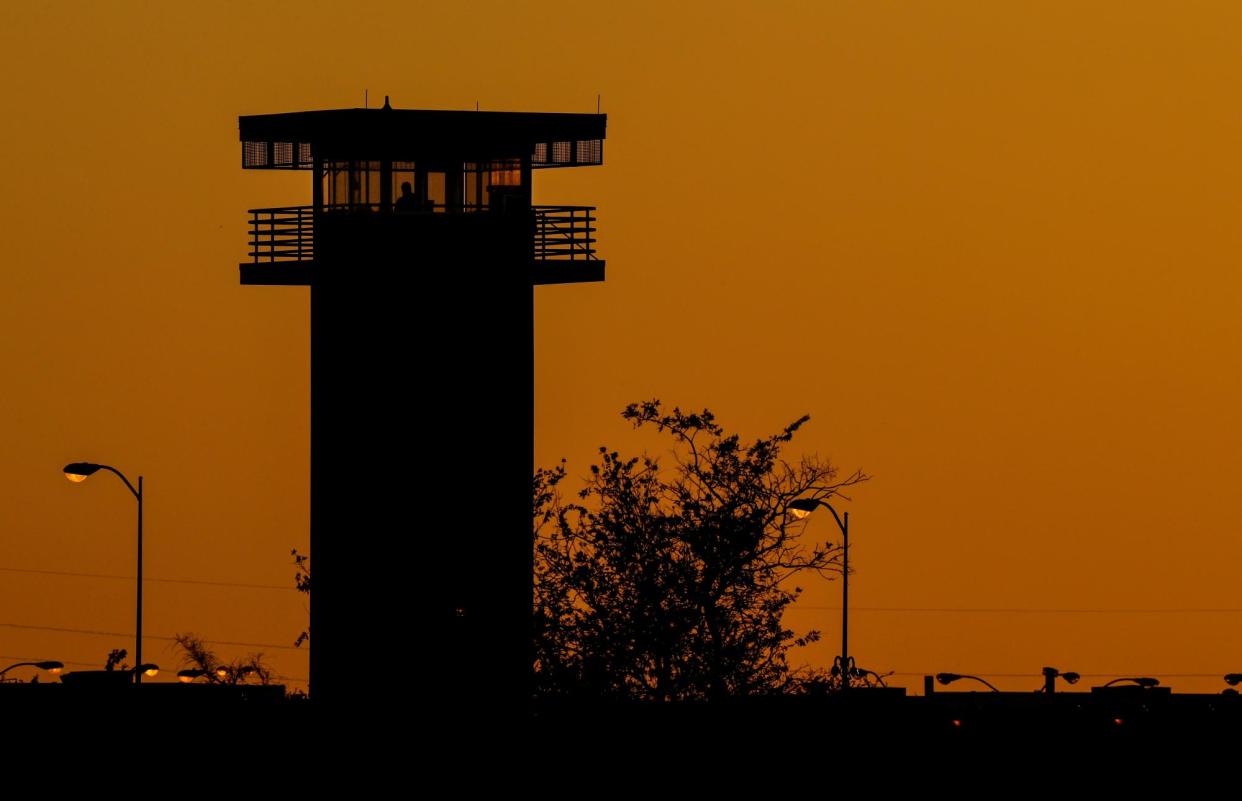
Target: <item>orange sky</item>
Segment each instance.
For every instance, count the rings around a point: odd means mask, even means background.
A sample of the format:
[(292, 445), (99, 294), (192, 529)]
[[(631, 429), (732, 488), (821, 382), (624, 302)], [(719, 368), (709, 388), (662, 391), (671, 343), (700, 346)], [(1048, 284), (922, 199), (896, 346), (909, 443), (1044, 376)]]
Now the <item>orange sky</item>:
[[(537, 306), (537, 455), (583, 473), (596, 446), (635, 443), (618, 411), (644, 397), (715, 410), (724, 424), (754, 437), (810, 412), (800, 445), (875, 476), (852, 503), (852, 649), (860, 663), (914, 687), (924, 671), (985, 673), (1004, 689), (1035, 689), (1042, 664), (1089, 674), (1162, 674), (1178, 690), (1219, 691), (1221, 673), (1242, 670), (1236, 499), (1242, 387), (1239, 252), (1242, 8), (1235, 3), (940, 2), (605, 4), (230, 3), (190, 11), (175, 3), (55, 3), (0, 6), (4, 179), (0, 193), (0, 426), (0, 623), (131, 632), (132, 581), (12, 572), (27, 569), (132, 575), (134, 502), (110, 475), (74, 487), (58, 471), (68, 460), (102, 460), (147, 479), (147, 572), (150, 577), (291, 586), (290, 548), (308, 545), (308, 309), (305, 289), (239, 287), (248, 208), (309, 202), (309, 176), (241, 171), (236, 115), (362, 105), (363, 91), (402, 107), (585, 112), (601, 99), (610, 120), (604, 168), (536, 172), (536, 200), (598, 205), (606, 284), (540, 288)], [(151, 582), (145, 627), (152, 636), (190, 630), (210, 640), (289, 644), (307, 621), (301, 598), (289, 590)], [(96, 663), (132, 639), (0, 626), (0, 654)], [(827, 640), (804, 659), (826, 665), (840, 638), (835, 611), (802, 608), (790, 622), (821, 627)], [(305, 653), (264, 648), (282, 675), (306, 677)], [(840, 584), (809, 583), (807, 606), (835, 606)], [(1059, 612), (866, 611), (870, 608), (1098, 610)], [(149, 640), (145, 656), (176, 668), (165, 641)], [(389, 580), (391, 556), (376, 552), (376, 580)], [(398, 642), (374, 644), (399, 663)], [(811, 533), (835, 535), (827, 517)]]

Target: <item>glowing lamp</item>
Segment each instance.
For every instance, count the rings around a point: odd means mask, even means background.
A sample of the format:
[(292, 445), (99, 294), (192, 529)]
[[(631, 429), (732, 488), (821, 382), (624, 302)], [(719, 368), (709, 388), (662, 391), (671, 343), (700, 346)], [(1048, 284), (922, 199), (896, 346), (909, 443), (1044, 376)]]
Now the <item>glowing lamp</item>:
[(804, 519), (810, 515), (820, 504), (819, 500), (802, 498), (790, 502), (786, 507), (789, 513), (796, 519)]
[(96, 464), (79, 462), (67, 464), (64, 468), (65, 477), (72, 482), (79, 483), (85, 480), (99, 470), (101, 466)]
[(64, 666), (62, 662), (51, 660), (44, 661), (31, 661), (19, 662), (8, 666), (0, 670), (0, 679), (13, 668), (24, 667), (33, 667), (56, 674), (60, 674)]

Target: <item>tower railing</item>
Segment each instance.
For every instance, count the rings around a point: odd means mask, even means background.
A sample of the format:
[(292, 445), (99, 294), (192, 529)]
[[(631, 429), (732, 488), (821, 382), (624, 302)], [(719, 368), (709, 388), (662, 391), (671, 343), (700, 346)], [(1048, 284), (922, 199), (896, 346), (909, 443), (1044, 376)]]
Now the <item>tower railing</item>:
[(532, 210), (535, 214), (534, 261), (595, 260), (595, 244), (596, 220), (594, 215), (595, 207), (573, 206), (533, 206)]
[[(249, 254), (254, 264), (289, 262), (310, 262), (314, 260), (314, 208), (308, 205), (302, 206), (250, 209)], [(535, 262), (560, 261), (596, 261), (596, 230), (595, 206), (531, 206), (534, 218), (532, 257)], [(444, 206), (431, 206), (417, 214), (446, 213)], [(364, 208), (351, 208), (355, 212), (378, 212), (378, 207), (372, 204)]]
[(314, 261), (314, 242), (313, 207), (308, 206), (250, 209), (250, 254), (254, 263), (297, 262)]

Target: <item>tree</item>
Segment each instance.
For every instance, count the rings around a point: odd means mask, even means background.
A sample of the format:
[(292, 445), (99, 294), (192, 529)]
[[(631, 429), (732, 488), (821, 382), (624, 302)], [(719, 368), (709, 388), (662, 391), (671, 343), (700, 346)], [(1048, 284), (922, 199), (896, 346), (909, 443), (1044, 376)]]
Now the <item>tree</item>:
[(714, 700), (730, 696), (791, 691), (809, 674), (789, 667), (788, 650), (819, 639), (815, 630), (797, 634), (783, 625), (782, 614), (802, 591), (790, 581), (799, 574), (831, 575), (840, 571), (840, 545), (802, 542), (804, 523), (787, 514), (787, 503), (797, 497), (829, 498), (869, 478), (858, 471), (839, 481), (835, 466), (812, 455), (790, 464), (780, 454), (809, 417), (803, 416), (774, 435), (745, 444), (720, 426), (711, 412), (685, 413), (676, 408), (666, 414), (657, 400), (627, 406), (622, 416), (636, 427), (648, 427), (672, 437), (674, 465), (666, 471), (652, 456), (625, 458), (603, 447), (576, 502), (565, 502), (559, 489), (566, 476), (565, 464), (534, 475), (535, 572), (534, 595), (536, 688), (540, 694), (651, 700)]
[(272, 669), (264, 662), (262, 653), (254, 654), (227, 662), (220, 660), (202, 639), (190, 633), (174, 635), (175, 642), (182, 650), (182, 663), (186, 668), (196, 671), (210, 683), (234, 685), (244, 683), (249, 680), (262, 685), (270, 685), (274, 676)]

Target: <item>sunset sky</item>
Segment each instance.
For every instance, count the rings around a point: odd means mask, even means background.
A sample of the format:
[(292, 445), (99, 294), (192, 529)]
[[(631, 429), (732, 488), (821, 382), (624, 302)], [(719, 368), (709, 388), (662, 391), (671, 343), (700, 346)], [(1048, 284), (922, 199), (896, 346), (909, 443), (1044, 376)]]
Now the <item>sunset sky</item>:
[[(147, 481), (145, 658), (178, 668), (166, 636), (189, 631), (219, 645), (225, 658), (261, 650), (294, 686), (306, 680), (306, 655), (289, 647), (308, 621), (289, 551), (308, 548), (309, 339), (306, 289), (238, 286), (249, 208), (310, 203), (310, 175), (241, 170), (237, 115), (383, 104), (409, 108), (589, 112), (609, 114), (603, 167), (534, 173), (536, 202), (597, 205), (607, 282), (537, 290), (536, 458), (545, 465), (567, 457), (571, 475), (584, 475), (597, 446), (639, 447), (619, 411), (642, 398), (715, 411), (723, 424), (753, 438), (811, 414), (793, 448), (875, 476), (851, 501), (851, 649), (859, 663), (913, 689), (936, 670), (983, 674), (1003, 689), (1036, 689), (1043, 664), (1102, 676), (1155, 675), (1179, 691), (1220, 691), (1222, 674), (1242, 670), (1241, 488), (1242, 278), (1235, 269), (1242, 240), (1242, 6), (1235, 2), (1050, 2), (560, 3), (532, 3), (10, 3), (0, 6), (3, 176), (0, 203), (0, 664), (28, 656), (100, 666), (111, 647), (132, 647), (133, 589), (133, 576), (134, 501), (108, 474), (72, 486), (59, 473), (66, 461), (101, 461)], [(839, 642), (839, 582), (807, 581), (807, 599), (787, 620), (826, 637), (793, 659), (827, 667)], [(376, 581), (392, 580), (392, 555), (374, 542)], [(397, 641), (374, 643), (391, 665), (411, 656)], [(813, 521), (807, 535), (836, 539), (827, 516)]]

